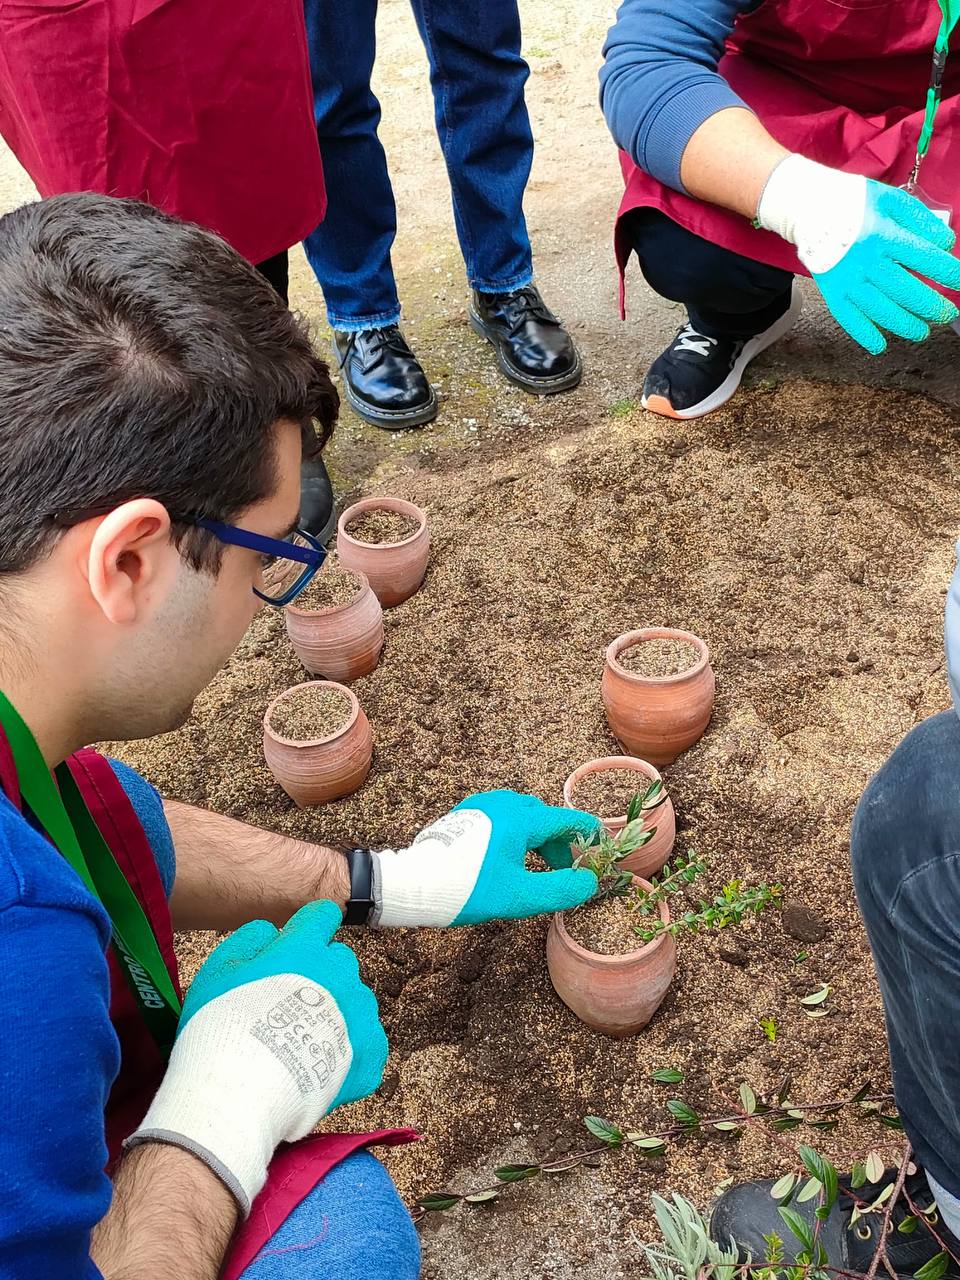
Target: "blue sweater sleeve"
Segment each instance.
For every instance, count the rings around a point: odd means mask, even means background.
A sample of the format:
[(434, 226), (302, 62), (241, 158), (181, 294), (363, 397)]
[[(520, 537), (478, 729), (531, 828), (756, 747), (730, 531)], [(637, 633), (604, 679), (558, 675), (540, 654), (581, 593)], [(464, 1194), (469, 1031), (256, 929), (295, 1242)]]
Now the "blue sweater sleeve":
[(122, 761), (110, 758), (109, 762), (128, 797), (143, 827), (154, 856), (167, 898), (172, 894), (176, 870), (175, 851), (171, 831), (164, 812), (162, 798), (155, 788), (133, 769)]
[(757, 8), (759, 0), (623, 0), (604, 47), (604, 64), (600, 71), (601, 105), (613, 138), (643, 170), (675, 190), (684, 191), (680, 176), (681, 158), (689, 140), (703, 122), (722, 109), (746, 105), (717, 72), (718, 63), (739, 15)]

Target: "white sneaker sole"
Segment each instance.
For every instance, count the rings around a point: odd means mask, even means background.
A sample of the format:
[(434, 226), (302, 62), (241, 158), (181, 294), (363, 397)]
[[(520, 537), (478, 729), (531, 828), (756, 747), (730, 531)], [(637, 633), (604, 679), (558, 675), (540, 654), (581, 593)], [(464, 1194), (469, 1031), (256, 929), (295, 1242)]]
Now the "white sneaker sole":
[(790, 308), (775, 324), (748, 341), (727, 377), (714, 392), (696, 405), (680, 410), (675, 409), (667, 398), (661, 395), (642, 396), (642, 407), (662, 416), (685, 420), (703, 416), (717, 409), (731, 399), (740, 386), (745, 370), (752, 360), (787, 333), (794, 326), (802, 311), (802, 297), (798, 286), (794, 283)]

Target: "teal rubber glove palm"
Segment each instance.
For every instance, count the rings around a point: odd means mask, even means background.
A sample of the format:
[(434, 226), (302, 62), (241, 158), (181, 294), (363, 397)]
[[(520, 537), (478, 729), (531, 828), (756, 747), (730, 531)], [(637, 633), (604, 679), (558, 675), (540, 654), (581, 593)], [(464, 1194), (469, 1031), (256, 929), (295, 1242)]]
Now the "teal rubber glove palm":
[(926, 280), (954, 290), (960, 289), (960, 260), (950, 255), (956, 238), (952, 230), (915, 196), (885, 184), (823, 166), (792, 154), (774, 170), (760, 200), (757, 222), (793, 243), (838, 323), (871, 354), (882, 354), (887, 344), (881, 329), (917, 343), (928, 338), (931, 324), (949, 324), (959, 315), (957, 308)]
[(362, 983), (353, 951), (331, 939), (343, 920), (341, 910), (330, 902), (314, 902), (301, 909), (281, 931), (263, 920), (248, 923), (219, 945), (200, 970), (187, 993), (167, 1073), (141, 1125), (127, 1145), (163, 1140), (183, 1147), (203, 1159), (234, 1193), (244, 1215), (266, 1179), (267, 1166), (278, 1144), (305, 1136), (335, 1107), (369, 1095), (379, 1086), (388, 1054), (374, 994)]
[[(522, 918), (579, 906), (597, 891), (597, 879), (591, 871), (572, 867), (571, 843), (580, 836), (591, 837), (601, 828), (598, 819), (580, 811), (549, 806), (533, 796), (502, 790), (471, 796), (440, 820), (421, 832), (408, 849), (374, 852), (374, 924), (384, 926), (423, 925), (439, 927), (474, 924), (489, 920)], [(531, 872), (525, 867), (528, 850), (538, 852), (552, 869), (546, 872)]]

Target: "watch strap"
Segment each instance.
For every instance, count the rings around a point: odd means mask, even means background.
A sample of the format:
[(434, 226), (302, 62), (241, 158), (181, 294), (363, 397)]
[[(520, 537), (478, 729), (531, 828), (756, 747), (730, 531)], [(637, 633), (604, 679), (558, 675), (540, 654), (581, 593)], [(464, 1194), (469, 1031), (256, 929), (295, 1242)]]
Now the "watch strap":
[(375, 906), (373, 879), (373, 859), (370, 850), (362, 848), (352, 848), (345, 853), (350, 877), (350, 897), (346, 904), (344, 919), (345, 925), (363, 925), (368, 923)]

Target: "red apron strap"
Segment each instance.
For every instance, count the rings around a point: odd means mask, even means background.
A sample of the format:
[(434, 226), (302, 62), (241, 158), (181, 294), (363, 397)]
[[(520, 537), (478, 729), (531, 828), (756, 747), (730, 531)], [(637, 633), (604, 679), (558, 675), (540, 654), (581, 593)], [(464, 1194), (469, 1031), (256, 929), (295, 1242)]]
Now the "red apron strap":
[(0, 729), (0, 787), (11, 802), (18, 810), (22, 809), (19, 782), (13, 755), (5, 734)]
[(330, 1170), (351, 1154), (373, 1145), (397, 1146), (419, 1140), (421, 1136), (412, 1128), (361, 1134), (334, 1134), (314, 1135), (279, 1150), (270, 1164), (267, 1183), (254, 1201), (249, 1218), (238, 1228), (221, 1274), (221, 1280), (237, 1280), (262, 1251), (297, 1206), (307, 1197)]

